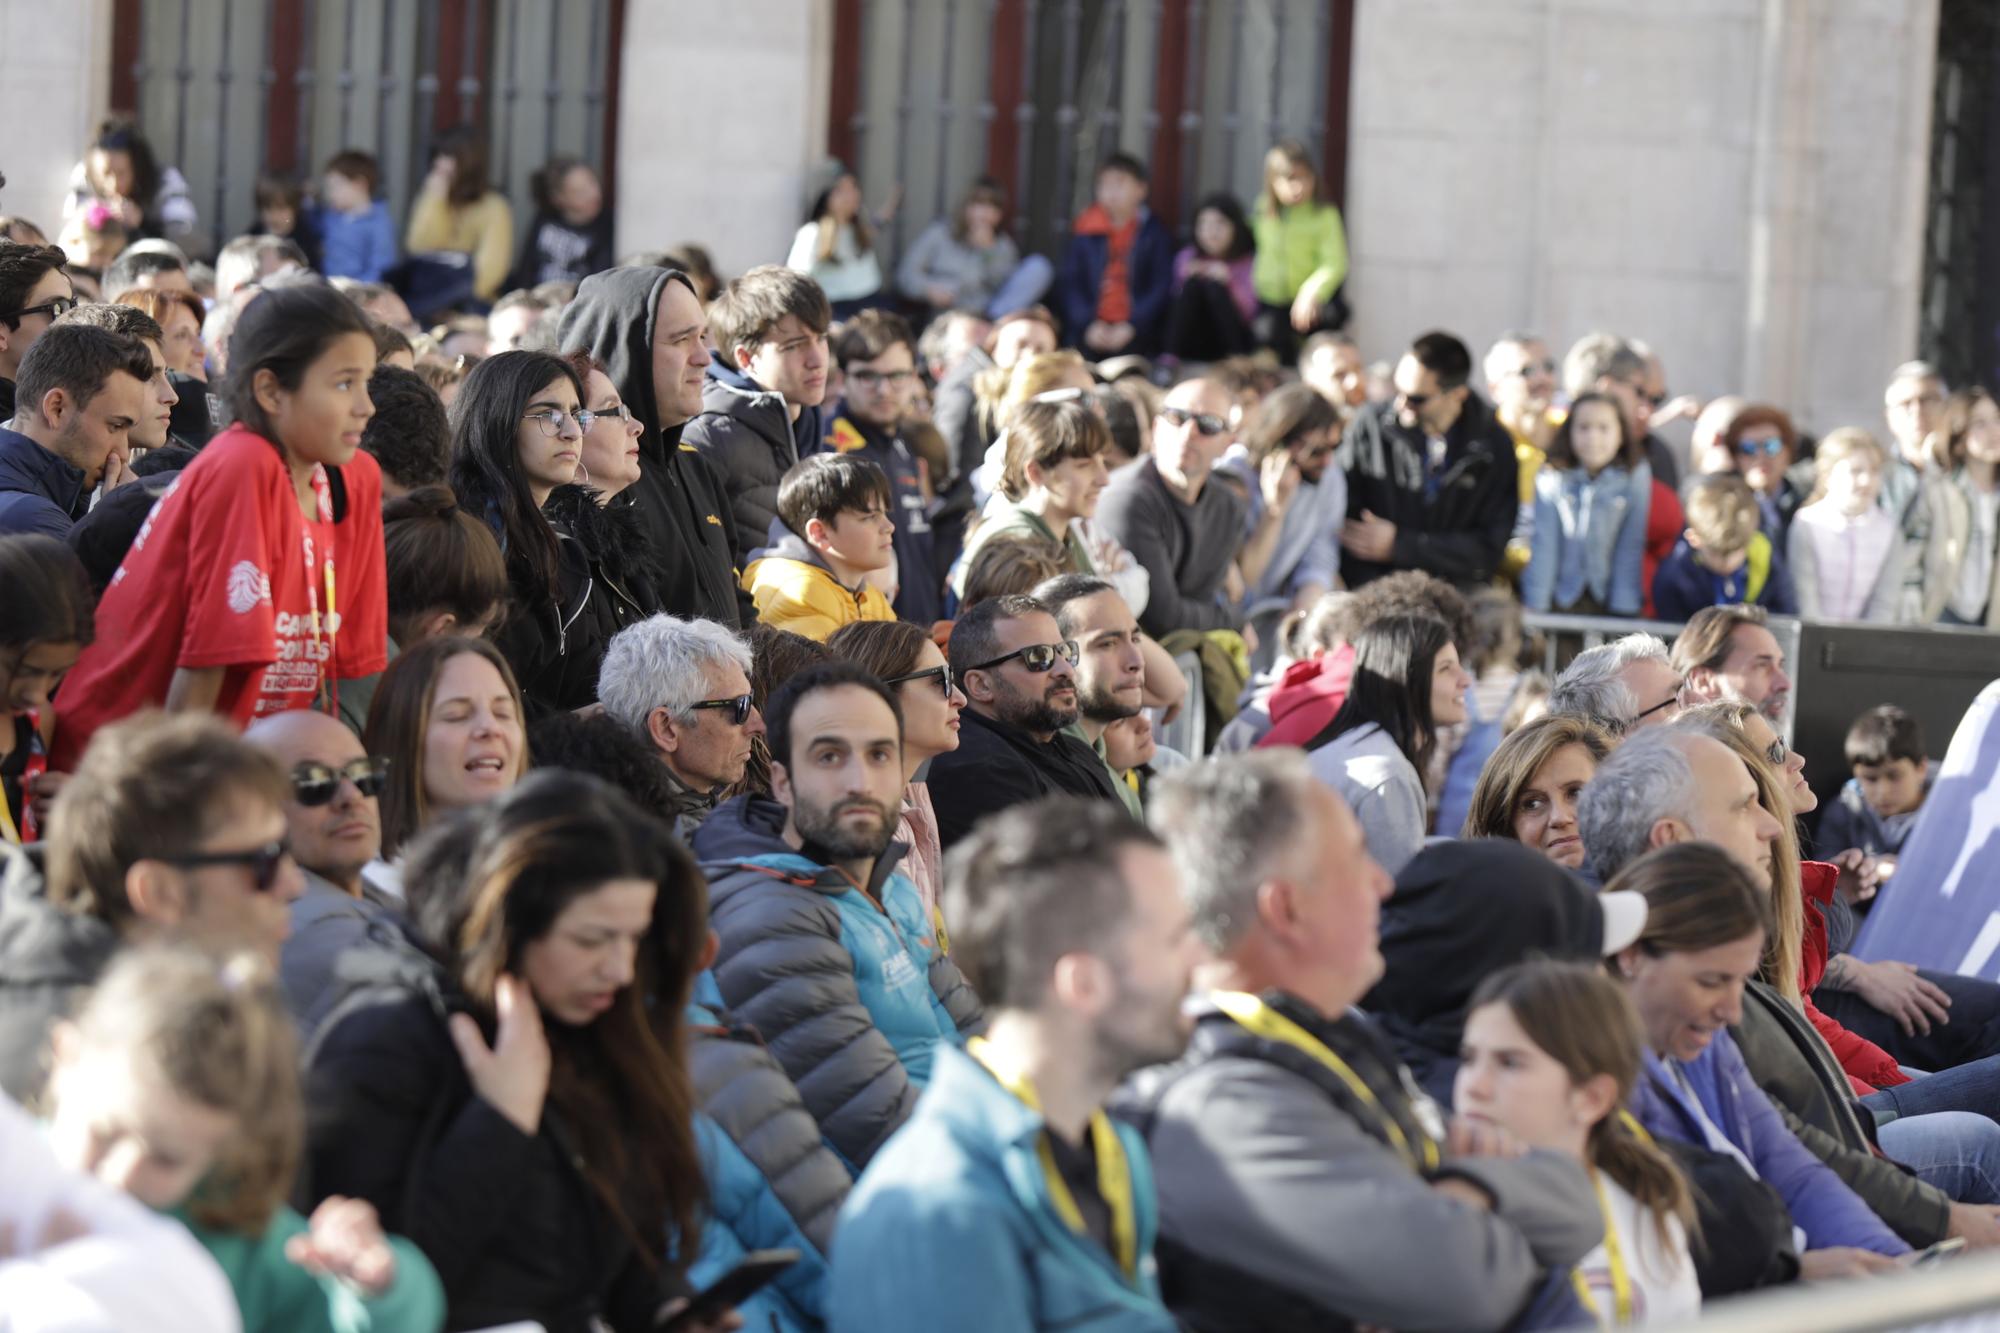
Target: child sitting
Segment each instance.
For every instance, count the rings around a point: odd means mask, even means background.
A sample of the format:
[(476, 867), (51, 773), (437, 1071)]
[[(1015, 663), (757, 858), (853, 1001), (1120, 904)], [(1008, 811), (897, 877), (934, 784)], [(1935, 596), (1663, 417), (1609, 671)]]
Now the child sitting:
[(374, 197), (380, 169), (373, 155), (350, 149), (332, 157), (323, 175), (318, 223), (323, 247), (322, 271), (329, 277), (344, 277), (366, 282), (382, 282), (397, 258), (396, 228), (385, 203)]
[(323, 260), (317, 221), (306, 208), (302, 189), (297, 182), (283, 176), (265, 175), (257, 180), (254, 190), (259, 220), (246, 231), (251, 235), (269, 235), (292, 240), (305, 256), (309, 265), (317, 269)]
[(892, 566), (894, 528), (888, 479), (877, 464), (846, 454), (819, 454), (803, 460), (787, 472), (779, 487), (778, 509), (782, 532), (774, 525), (775, 543), (754, 554), (742, 577), (763, 623), (823, 642), (840, 626), (858, 620), (894, 620), (889, 599), (867, 579), (869, 574)]
[(1885, 704), (1864, 712), (1849, 728), (1843, 749), (1853, 775), (1821, 817), (1816, 844), (1822, 854), (1831, 857), (1852, 849), (1863, 854), (1855, 868), (1864, 900), (1892, 876), (1900, 851), (1930, 790), (1936, 767), (1928, 762), (1920, 725), (1914, 717), (1897, 705)]
[(1905, 552), (1899, 525), (1889, 512), (1877, 504), (1887, 461), (1881, 446), (1865, 429), (1845, 428), (1831, 432), (1816, 451), (1817, 484), (1808, 503), (1796, 512), (1788, 535), (1787, 552), (1802, 617), (1893, 623), (1903, 582)]
[(1588, 393), (1577, 398), (1551, 440), (1545, 464), (1536, 474), (1531, 557), (1523, 578), (1523, 601), (1530, 610), (1637, 616), (1643, 607), (1642, 564), (1653, 481), (1641, 442), (1633, 437), (1618, 403), (1606, 394)]
[(1690, 488), (1686, 499), (1687, 527), (1682, 538), (1656, 572), (1653, 589), (1656, 616), (1665, 621), (1685, 621), (1702, 609), (1714, 605), (1754, 604), (1780, 615), (1797, 615), (1797, 602), (1785, 562), (1761, 528), (1761, 512), (1754, 494), (1740, 475), (1717, 474), (1701, 477)]

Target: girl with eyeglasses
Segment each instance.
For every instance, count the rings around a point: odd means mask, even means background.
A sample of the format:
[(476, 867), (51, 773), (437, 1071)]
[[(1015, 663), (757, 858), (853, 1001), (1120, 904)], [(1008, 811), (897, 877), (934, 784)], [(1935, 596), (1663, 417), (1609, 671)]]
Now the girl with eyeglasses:
[(1530, 559), (1522, 579), (1522, 599), (1529, 610), (1598, 615), (1638, 616), (1644, 606), (1643, 561), (1653, 478), (1640, 441), (1632, 435), (1619, 404), (1607, 394), (1589, 393), (1578, 396), (1550, 442), (1546, 465), (1535, 475)]
[(97, 607), (99, 638), (83, 654), (65, 687), (66, 720), (50, 759), (53, 767), (67, 770), (99, 726), (148, 706), (217, 713), (240, 728), (260, 716), (303, 707), (338, 712), (339, 681), (374, 675), (386, 665), (387, 611), (380, 469), (359, 442), (374, 409), (367, 389), (376, 351), (367, 320), (351, 302), (329, 287), (295, 286), (261, 292), (245, 307), (232, 335), (226, 398), (236, 424), (209, 442), (154, 508)]
[(506, 559), (513, 606), (497, 636), (535, 716), (594, 704), (597, 676), (606, 646), (618, 630), (659, 610), (656, 595), (629, 552), (637, 542), (635, 521), (612, 521), (578, 482), (587, 437), (596, 427), (595, 414), (583, 406), (585, 385), (572, 363), (544, 352), (510, 351), (485, 359), (470, 372), (453, 407), (452, 485), (462, 505), (493, 528)]
[(58, 719), (51, 700), (56, 687), (94, 637), (94, 599), (84, 566), (62, 541), (42, 535), (0, 536), (0, 585), (7, 593), (0, 601), (0, 844), (36, 842), (65, 775), (49, 770), (48, 755)]
[(298, 1044), (267, 967), (253, 955), (238, 954), (220, 961), (193, 948), (149, 944), (115, 961), (76, 1020), (57, 1027), (48, 1099), (50, 1145), (63, 1163), (179, 1220), (216, 1261), (231, 1284), (245, 1333), (322, 1333), (364, 1327), (376, 1333), (433, 1333), (444, 1321), (444, 1294), (436, 1271), (414, 1243), (385, 1234), (376, 1209), (364, 1200), (328, 1196), (306, 1218), (286, 1205), (304, 1144), (305, 1118), (298, 1077)]
[(915, 780), (917, 774), (934, 756), (958, 749), (961, 712), (967, 703), (940, 648), (919, 627), (903, 622), (854, 622), (836, 631), (826, 642), (836, 655), (854, 660), (896, 691), (903, 714), (903, 757), (906, 781), (896, 837), (911, 848), (900, 869), (915, 883), (927, 913), (936, 916), (942, 880), (942, 858), (937, 821), (926, 783)]

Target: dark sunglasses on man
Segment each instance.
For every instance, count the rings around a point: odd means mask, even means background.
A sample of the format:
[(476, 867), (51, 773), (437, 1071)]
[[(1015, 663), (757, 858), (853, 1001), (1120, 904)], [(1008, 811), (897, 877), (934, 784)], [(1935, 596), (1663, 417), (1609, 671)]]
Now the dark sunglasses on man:
[(352, 783), (363, 797), (376, 798), (382, 794), (391, 762), (387, 757), (369, 756), (353, 760), (337, 768), (322, 763), (309, 761), (296, 764), (290, 776), (294, 799), (300, 806), (315, 807), (326, 805), (335, 799), (343, 782)]
[(689, 705), (692, 710), (727, 710), (726, 719), (732, 726), (741, 727), (745, 725), (754, 707), (754, 696), (747, 693), (733, 698), (704, 700)]
[(1194, 413), (1182, 408), (1169, 406), (1161, 409), (1159, 413), (1160, 418), (1177, 427), (1193, 422), (1198, 432), (1205, 436), (1219, 435), (1227, 430), (1227, 422), (1223, 417), (1202, 413)]
[(1018, 658), (1027, 670), (1035, 674), (1044, 674), (1053, 669), (1058, 654), (1073, 668), (1080, 659), (1079, 647), (1075, 640), (1066, 640), (1058, 644), (1043, 644), (1031, 645), (991, 660), (970, 666), (966, 670), (990, 670)]
[(259, 894), (268, 892), (273, 888), (283, 864), (292, 857), (289, 840), (281, 839), (255, 848), (240, 851), (200, 853), (158, 858), (162, 863), (182, 869), (193, 869), (211, 866), (238, 865), (249, 870), (253, 887)]

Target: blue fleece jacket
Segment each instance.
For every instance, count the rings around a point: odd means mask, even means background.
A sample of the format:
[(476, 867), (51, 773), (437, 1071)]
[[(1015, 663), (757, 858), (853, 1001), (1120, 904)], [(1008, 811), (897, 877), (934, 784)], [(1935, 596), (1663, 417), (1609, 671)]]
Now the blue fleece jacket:
[(315, 214), (322, 245), (321, 270), (328, 278), (342, 277), (369, 282), (381, 282), (397, 260), (397, 235), (395, 225), (384, 202), (376, 199), (364, 213), (345, 213), (323, 208)]

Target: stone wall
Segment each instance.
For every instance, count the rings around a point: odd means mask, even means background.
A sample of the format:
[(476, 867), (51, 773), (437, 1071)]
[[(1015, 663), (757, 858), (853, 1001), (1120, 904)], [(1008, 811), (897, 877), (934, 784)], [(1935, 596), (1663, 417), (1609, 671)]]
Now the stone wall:
[(0, 153), (0, 170), (9, 182), (0, 195), (0, 212), (22, 215), (38, 223), (53, 240), (61, 227), (66, 182), (103, 110), (108, 95), (111, 0), (69, 0), (55, 4), (31, 0), (0, 0), (0, 84), (16, 117)]
[(1366, 0), (1358, 6), (1348, 193), (1357, 335), (1369, 356), (1389, 356), (1415, 334), (1438, 325), (1461, 333), (1478, 353), (1507, 326), (1541, 330), (1556, 349), (1597, 326), (1647, 338), (1665, 358), (1672, 390), (1709, 395), (1736, 389), (1789, 406), (1815, 432), (1850, 423), (1881, 428), (1880, 393), (1889, 368), (1915, 351), (1937, 0)]

